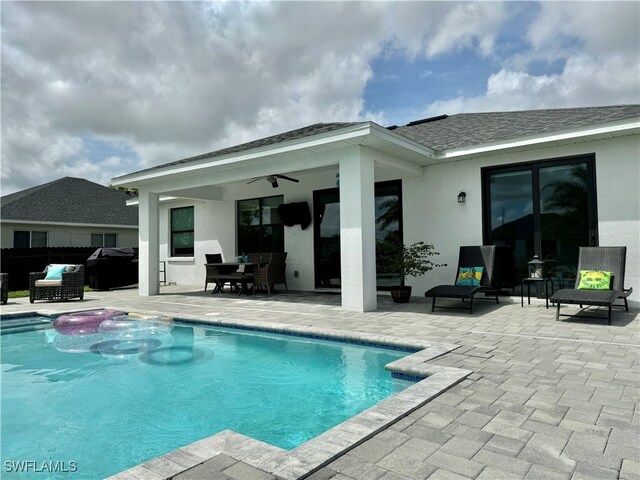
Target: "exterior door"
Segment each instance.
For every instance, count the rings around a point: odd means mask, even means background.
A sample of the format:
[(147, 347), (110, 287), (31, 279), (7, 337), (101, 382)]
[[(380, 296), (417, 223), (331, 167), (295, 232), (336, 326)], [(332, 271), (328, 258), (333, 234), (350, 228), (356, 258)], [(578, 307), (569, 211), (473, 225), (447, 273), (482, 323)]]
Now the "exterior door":
[(314, 192), (314, 226), (315, 280), (316, 288), (340, 287), (341, 268), (340, 257), (340, 214), (339, 191), (338, 187)]
[(527, 276), (527, 263), (535, 255), (545, 262), (547, 273), (557, 281), (556, 286), (571, 286), (575, 280), (579, 247), (598, 244), (594, 159), (593, 155), (483, 169), (483, 216), (485, 244), (508, 246), (511, 250), (516, 268), (516, 282)]
[[(340, 259), (340, 201), (338, 188), (314, 191), (314, 219), (315, 281), (316, 288), (335, 288), (340, 287), (341, 266)], [(384, 261), (395, 250), (401, 249), (402, 243), (402, 205), (401, 184), (400, 180), (375, 183), (376, 246), (377, 288), (384, 290), (396, 285), (400, 285), (402, 280), (399, 272), (394, 271), (394, 266)]]

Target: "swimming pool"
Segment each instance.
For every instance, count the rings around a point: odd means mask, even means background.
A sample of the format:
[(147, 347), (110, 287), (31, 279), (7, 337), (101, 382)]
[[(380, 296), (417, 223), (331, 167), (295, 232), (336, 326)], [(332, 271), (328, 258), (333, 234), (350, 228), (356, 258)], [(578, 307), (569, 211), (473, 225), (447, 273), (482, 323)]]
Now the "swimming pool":
[[(183, 324), (173, 328), (172, 344), (147, 353), (128, 355), (65, 352), (56, 349), (56, 333), (52, 329), (24, 331), (2, 335), (2, 463), (8, 478), (6, 462), (33, 461), (38, 466), (54, 464), (76, 468), (76, 478), (95, 478), (107, 476), (219, 431), (229, 429), (286, 449), (291, 449), (386, 398), (406, 388), (410, 382), (391, 378), (383, 365), (406, 356), (409, 352), (353, 344), (257, 332)], [(45, 474), (41, 477), (62, 478), (69, 473)]]

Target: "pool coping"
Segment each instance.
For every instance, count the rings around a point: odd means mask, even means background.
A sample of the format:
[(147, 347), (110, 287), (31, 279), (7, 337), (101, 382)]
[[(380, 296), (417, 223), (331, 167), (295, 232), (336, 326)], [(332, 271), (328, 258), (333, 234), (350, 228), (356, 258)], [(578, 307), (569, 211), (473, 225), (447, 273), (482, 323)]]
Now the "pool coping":
[[(223, 431), (174, 450), (111, 476), (107, 480), (167, 480), (200, 465), (221, 454), (225, 455), (268, 473), (287, 480), (303, 479), (413, 412), (473, 373), (469, 370), (428, 363), (435, 359), (460, 347), (458, 345), (441, 342), (431, 342), (398, 337), (390, 338), (384, 335), (345, 331), (336, 329), (301, 326), (271, 322), (209, 318), (202, 316), (181, 315), (179, 320), (206, 326), (214, 326), (284, 334), (417, 351), (386, 365), (385, 368), (401, 378), (424, 378), (404, 390), (384, 400), (291, 450), (283, 449), (230, 430)], [(50, 316), (48, 313), (33, 312), (36, 314)], [(160, 312), (144, 312), (152, 315)]]

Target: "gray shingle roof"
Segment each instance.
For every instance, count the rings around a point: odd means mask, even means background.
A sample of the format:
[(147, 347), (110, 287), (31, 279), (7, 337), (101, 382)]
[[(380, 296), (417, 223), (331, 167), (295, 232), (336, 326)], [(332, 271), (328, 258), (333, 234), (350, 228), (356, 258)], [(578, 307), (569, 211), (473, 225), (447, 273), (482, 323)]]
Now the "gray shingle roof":
[[(405, 126), (390, 128), (396, 133), (438, 151), (465, 146), (470, 146), (531, 135), (562, 131), (602, 124), (624, 119), (640, 117), (640, 105), (620, 105), (618, 106), (591, 107), (481, 113), (464, 113), (447, 116), (427, 122), (414, 122)], [(235, 146), (155, 166), (132, 173), (137, 174), (206, 159), (212, 159), (226, 155), (333, 131), (359, 124), (358, 122), (336, 122), (332, 123), (319, 123)]]
[(620, 105), (615, 106), (515, 111), (508, 112), (464, 113), (449, 116), (443, 119), (394, 128), (394, 132), (439, 151), (532, 135), (548, 133), (603, 124), (629, 118), (640, 118), (640, 105)]
[(80, 178), (65, 177), (54, 181), (0, 197), (1, 217), (3, 221), (15, 220), (60, 223), (113, 225), (123, 225), (138, 226), (138, 209), (134, 207), (126, 207), (126, 201), (133, 198), (130, 194), (103, 186)]
[(335, 122), (333, 123), (317, 123), (312, 125), (256, 140), (235, 146), (195, 156), (182, 159), (135, 172), (140, 173), (191, 162), (203, 159), (219, 157), (230, 154), (249, 150), (261, 147), (298, 139), (348, 127), (359, 124), (356, 122)]

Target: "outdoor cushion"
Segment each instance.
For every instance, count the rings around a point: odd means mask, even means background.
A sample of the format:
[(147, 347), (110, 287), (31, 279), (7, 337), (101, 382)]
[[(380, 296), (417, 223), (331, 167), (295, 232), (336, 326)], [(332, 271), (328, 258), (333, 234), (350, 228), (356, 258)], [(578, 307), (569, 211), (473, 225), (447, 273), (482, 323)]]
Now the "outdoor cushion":
[(588, 270), (580, 270), (580, 280), (577, 289), (580, 290), (609, 290), (611, 287), (611, 279), (612, 275), (610, 271)]
[(42, 280), (36, 280), (35, 282), (35, 286), (40, 287), (44, 287), (61, 286), (62, 284), (62, 280), (49, 280), (46, 279)]
[(481, 265), (476, 267), (460, 267), (459, 270), (458, 276), (456, 280), (455, 285), (462, 286), (480, 286), (481, 281), (484, 269)]
[(62, 273), (65, 272), (67, 265), (50, 264), (47, 268), (47, 272), (45, 280), (62, 280)]

